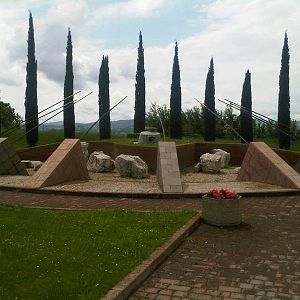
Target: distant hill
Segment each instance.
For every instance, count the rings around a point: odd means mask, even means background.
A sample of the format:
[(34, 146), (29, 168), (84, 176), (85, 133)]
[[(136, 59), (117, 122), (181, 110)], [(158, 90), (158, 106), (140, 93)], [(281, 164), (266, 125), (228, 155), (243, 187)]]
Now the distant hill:
[[(123, 120), (111, 121), (111, 127), (112, 133), (117, 134), (119, 134), (133, 132), (133, 119), (129, 120)], [(41, 125), (40, 129), (41, 131), (58, 130), (62, 130), (63, 128), (63, 122), (61, 121), (57, 121), (55, 122), (51, 122)], [(92, 125), (94, 123), (76, 123), (75, 126), (75, 130), (78, 132), (84, 132), (88, 130)], [(97, 124), (92, 128), (91, 132), (98, 132), (99, 130), (99, 125)]]

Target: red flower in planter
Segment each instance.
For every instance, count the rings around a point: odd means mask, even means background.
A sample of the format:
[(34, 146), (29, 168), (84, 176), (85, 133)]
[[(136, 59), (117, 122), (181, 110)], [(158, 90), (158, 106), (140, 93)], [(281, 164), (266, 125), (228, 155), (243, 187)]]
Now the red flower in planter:
[(213, 190), (209, 190), (207, 194), (205, 196), (210, 198), (214, 198), (219, 200), (228, 199), (235, 199), (241, 197), (236, 192), (228, 190), (229, 189), (211, 189)]

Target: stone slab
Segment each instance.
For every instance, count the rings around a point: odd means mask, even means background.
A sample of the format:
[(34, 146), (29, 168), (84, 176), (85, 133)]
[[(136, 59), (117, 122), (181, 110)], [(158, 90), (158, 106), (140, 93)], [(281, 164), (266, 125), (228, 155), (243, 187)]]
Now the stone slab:
[(160, 187), (163, 192), (172, 193), (183, 193), (182, 181), (181, 180), (179, 167), (177, 154), (176, 145), (174, 142), (158, 142), (157, 165), (157, 179)]
[(66, 182), (80, 179), (85, 180), (89, 179), (89, 176), (86, 164), (86, 160), (83, 153), (79, 139), (65, 139), (60, 145), (52, 154), (41, 167), (33, 176), (30, 183), (29, 183), (31, 187), (38, 188), (50, 186)]
[(7, 138), (0, 138), (0, 175), (18, 175), (16, 174), (24, 175), (28, 175), (28, 174), (26, 170), (25, 165), (22, 164), (20, 159), (17, 153)]
[(263, 142), (253, 142), (249, 144), (249, 145), (237, 177), (237, 181), (253, 181), (271, 184), (296, 189), (300, 189), (300, 175), (290, 166), (278, 155), (268, 146)]

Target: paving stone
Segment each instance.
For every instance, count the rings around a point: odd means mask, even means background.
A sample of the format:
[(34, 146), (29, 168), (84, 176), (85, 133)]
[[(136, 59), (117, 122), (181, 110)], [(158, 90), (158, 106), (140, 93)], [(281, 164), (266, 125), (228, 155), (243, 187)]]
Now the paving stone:
[(161, 290), (160, 289), (159, 294), (170, 296), (172, 295), (173, 291), (165, 289)]
[(160, 281), (162, 283), (171, 284), (175, 284), (175, 285), (179, 283), (180, 281), (175, 279), (171, 279), (161, 278)]
[(299, 251), (300, 247), (300, 231), (294, 229), (299, 227), (300, 213), (300, 196), (287, 196), (285, 197), (247, 198), (242, 199), (242, 210), (243, 222), (241, 226), (230, 230), (202, 224), (149, 278), (142, 286), (151, 287), (164, 278), (177, 280), (175, 286), (191, 287), (186, 297), (181, 297), (188, 299), (226, 299), (231, 300), (235, 299), (256, 300), (291, 299), (300, 300), (296, 298), (300, 293)]
[(184, 286), (175, 285), (171, 285), (167, 288), (171, 290), (182, 291), (189, 291), (191, 288), (192, 287)]
[(157, 288), (146, 288), (144, 291), (144, 292), (149, 293), (156, 293), (160, 290)]
[(240, 286), (240, 288), (245, 289), (251, 289), (255, 286), (253, 284), (243, 283), (241, 283)]
[(171, 298), (171, 296), (163, 295), (159, 295), (154, 299), (159, 300), (170, 300)]
[(187, 292), (179, 291), (175, 291), (173, 294), (173, 296), (181, 297), (185, 297), (189, 294)]

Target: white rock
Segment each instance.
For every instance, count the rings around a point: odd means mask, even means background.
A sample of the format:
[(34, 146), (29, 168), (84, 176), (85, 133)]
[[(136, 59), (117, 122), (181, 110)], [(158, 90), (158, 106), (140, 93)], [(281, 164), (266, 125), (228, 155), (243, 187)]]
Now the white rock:
[(221, 156), (222, 166), (221, 168), (227, 168), (229, 166), (230, 158), (230, 153), (227, 152), (221, 149), (214, 149), (210, 152), (213, 154), (217, 153)]
[(215, 154), (206, 153), (200, 156), (200, 161), (201, 167), (204, 173), (217, 173), (220, 171), (222, 164), (221, 157), (222, 156), (217, 153)]
[(134, 156), (122, 154), (120, 154), (115, 160), (115, 166), (121, 176), (127, 177), (138, 178), (146, 178), (149, 176), (148, 173), (148, 167), (146, 163), (138, 156)]
[(24, 165), (26, 169), (29, 168), (31, 168), (31, 161), (29, 160), (21, 160), (21, 161)]
[(43, 163), (40, 161), (30, 161), (30, 168), (33, 168), (34, 171), (36, 171), (41, 167)]
[(33, 168), (34, 171), (36, 171), (41, 167), (43, 163), (40, 161), (23, 160), (22, 160), (21, 162), (25, 165), (25, 168)]
[(140, 145), (140, 143), (157, 142), (160, 140), (160, 133), (158, 132), (142, 131), (139, 136), (138, 144), (139, 143)]
[(103, 153), (103, 151), (94, 151), (90, 156), (87, 162), (87, 167), (88, 171), (99, 173), (102, 172), (111, 172), (114, 168), (114, 162), (111, 158), (111, 157)]

